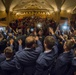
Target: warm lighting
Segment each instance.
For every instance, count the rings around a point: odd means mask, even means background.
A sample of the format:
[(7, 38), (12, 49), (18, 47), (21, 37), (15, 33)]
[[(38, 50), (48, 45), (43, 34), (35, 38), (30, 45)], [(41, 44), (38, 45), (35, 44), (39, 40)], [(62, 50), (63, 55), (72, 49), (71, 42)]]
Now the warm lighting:
[(53, 13), (55, 11), (52, 10), (50, 11), (49, 12), (49, 13)]
[(14, 10), (10, 7), (9, 11), (12, 12)]
[(51, 13), (47, 12), (48, 15), (51, 15), (49, 14)]
[(61, 8), (61, 10), (64, 10), (64, 8)]
[(23, 14), (25, 15), (25, 11)]
[(5, 11), (6, 10), (3, 6), (1, 9), (1, 11)]
[(20, 15), (22, 13), (19, 12), (17, 13), (16, 14), (16, 15)]
[(68, 10), (67, 9), (67, 13), (70, 13), (72, 11)]
[(51, 11), (52, 14), (54, 11)]
[(57, 7), (55, 10), (56, 11), (58, 11)]
[(45, 14), (45, 12), (42, 13)]
[(17, 11), (16, 15), (25, 15), (25, 11), (24, 13), (18, 12)]

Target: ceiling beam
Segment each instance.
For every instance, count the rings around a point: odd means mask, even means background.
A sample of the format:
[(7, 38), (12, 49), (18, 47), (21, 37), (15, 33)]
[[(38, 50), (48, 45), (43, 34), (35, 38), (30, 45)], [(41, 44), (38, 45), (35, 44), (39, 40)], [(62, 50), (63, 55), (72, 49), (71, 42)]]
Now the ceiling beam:
[(73, 12), (76, 8), (76, 6), (75, 6), (72, 11)]
[(55, 0), (56, 4), (58, 9), (61, 10), (62, 5), (64, 4), (66, 0)]
[(9, 0), (1, 0), (4, 5), (6, 9), (6, 13), (8, 14), (10, 6), (12, 2), (12, 0), (7, 1)]
[(66, 0), (62, 0), (62, 2), (61, 7), (65, 2)]
[(76, 8), (76, 5), (73, 9), (73, 12)]
[(1, 0), (5, 8), (6, 8), (5, 2), (2, 0)]
[(48, 7), (51, 7), (54, 11), (54, 9), (50, 4), (48, 1), (49, 0), (44, 0), (48, 3), (46, 4), (50, 6)]

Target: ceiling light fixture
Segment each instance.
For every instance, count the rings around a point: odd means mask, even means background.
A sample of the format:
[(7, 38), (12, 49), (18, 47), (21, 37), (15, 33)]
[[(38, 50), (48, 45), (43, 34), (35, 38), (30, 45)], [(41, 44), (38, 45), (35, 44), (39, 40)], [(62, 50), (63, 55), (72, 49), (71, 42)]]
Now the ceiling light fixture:
[(64, 10), (64, 8), (61, 8), (61, 10)]
[(67, 9), (67, 13), (70, 13), (72, 11), (68, 10)]
[(47, 15), (50, 15), (49, 11), (48, 13), (47, 11)]
[(58, 11), (57, 7), (55, 10), (56, 11)]
[(22, 13), (19, 12), (17, 13), (16, 14), (16, 15), (20, 15)]

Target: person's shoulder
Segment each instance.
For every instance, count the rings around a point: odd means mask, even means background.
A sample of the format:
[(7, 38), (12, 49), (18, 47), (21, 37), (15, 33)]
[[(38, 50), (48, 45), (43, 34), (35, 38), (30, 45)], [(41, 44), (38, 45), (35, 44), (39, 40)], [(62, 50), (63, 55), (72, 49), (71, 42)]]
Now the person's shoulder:
[(17, 51), (15, 55), (19, 57), (26, 56), (30, 54), (30, 55), (35, 53), (35, 50), (29, 49), (30, 50), (26, 49), (21, 50), (23, 51)]
[(0, 63), (0, 66), (2, 69), (11, 70), (11, 69), (16, 67), (15, 64), (15, 60), (11, 59), (13, 60), (6, 60)]
[(17, 55), (22, 55), (24, 52), (24, 50), (20, 51), (18, 51), (14, 54)]
[(1, 62), (0, 65), (2, 67), (3, 67), (7, 66), (8, 62), (5, 60)]
[(41, 53), (38, 58), (36, 62), (39, 64), (43, 64), (45, 61), (45, 54), (43, 53)]
[(72, 58), (73, 58), (71, 54), (69, 54), (69, 51), (68, 53), (64, 53), (60, 54), (59, 59), (63, 62), (68, 62), (72, 60)]
[(5, 60), (1, 62), (0, 65), (4, 64), (6, 61), (7, 60)]
[(72, 61), (72, 65), (75, 66), (76, 66), (76, 57), (74, 57)]
[(58, 58), (58, 60), (62, 61), (62, 62), (66, 60), (65, 55), (65, 53), (61, 53)]

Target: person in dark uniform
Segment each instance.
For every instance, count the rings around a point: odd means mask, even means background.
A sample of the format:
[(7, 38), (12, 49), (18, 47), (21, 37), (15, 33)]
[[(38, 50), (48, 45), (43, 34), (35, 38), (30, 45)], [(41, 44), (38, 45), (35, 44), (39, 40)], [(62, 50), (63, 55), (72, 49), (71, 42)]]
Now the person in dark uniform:
[[(37, 36), (36, 37), (30, 36), (27, 37), (25, 43), (26, 41), (26, 45), (25, 49), (18, 51), (15, 56), (17, 63), (19, 63), (20, 66), (21, 64), (21, 68), (25, 70), (23, 70), (24, 72), (24, 74), (29, 75), (33, 75), (35, 68), (36, 61), (38, 57), (43, 50), (43, 49), (42, 45)], [(35, 49), (36, 40), (37, 41), (37, 45), (38, 45)], [(22, 73), (23, 73), (23, 72), (22, 71)]]
[[(42, 53), (40, 55), (36, 62), (36, 70), (34, 75), (48, 75), (49, 73), (49, 69), (51, 71), (52, 68), (54, 64), (54, 62), (57, 56), (58, 52), (58, 49), (56, 44), (55, 46), (55, 41), (56, 41), (54, 37), (53, 36), (47, 36), (46, 38), (45, 36), (44, 43), (45, 51)], [(53, 32), (53, 30), (51, 28), (50, 31), (52, 34), (53, 35), (54, 35)]]
[(3, 51), (6, 47), (7, 41), (3, 39), (5, 38), (3, 37), (2, 33), (0, 33), (0, 54), (4, 52)]
[(0, 55), (0, 63), (6, 59), (5, 55), (6, 54), (2, 53)]
[(6, 47), (4, 51), (6, 58), (7, 59), (3, 61), (3, 63), (2, 61), (0, 65), (2, 72), (1, 70), (2, 74), (3, 75), (17, 75), (17, 69), (15, 63), (15, 61), (13, 55), (13, 51), (11, 47)]
[(60, 56), (57, 58), (56, 63), (54, 70), (54, 74), (52, 75), (65, 75), (68, 71), (72, 61), (73, 57), (73, 52), (71, 51), (72, 45), (73, 47), (74, 42), (70, 40), (67, 40), (64, 44), (64, 51), (61, 55), (60, 53)]
[[(7, 42), (4, 38), (1, 32), (0, 34), (0, 63), (4, 61), (6, 58), (4, 53), (3, 52), (6, 47), (6, 44)], [(1, 67), (0, 69), (0, 75), (1, 75)]]
[(76, 73), (76, 48), (74, 51), (74, 57), (72, 61), (71, 67), (69, 69), (68, 73), (65, 75), (74, 75), (74, 72), (76, 75), (75, 71)]

